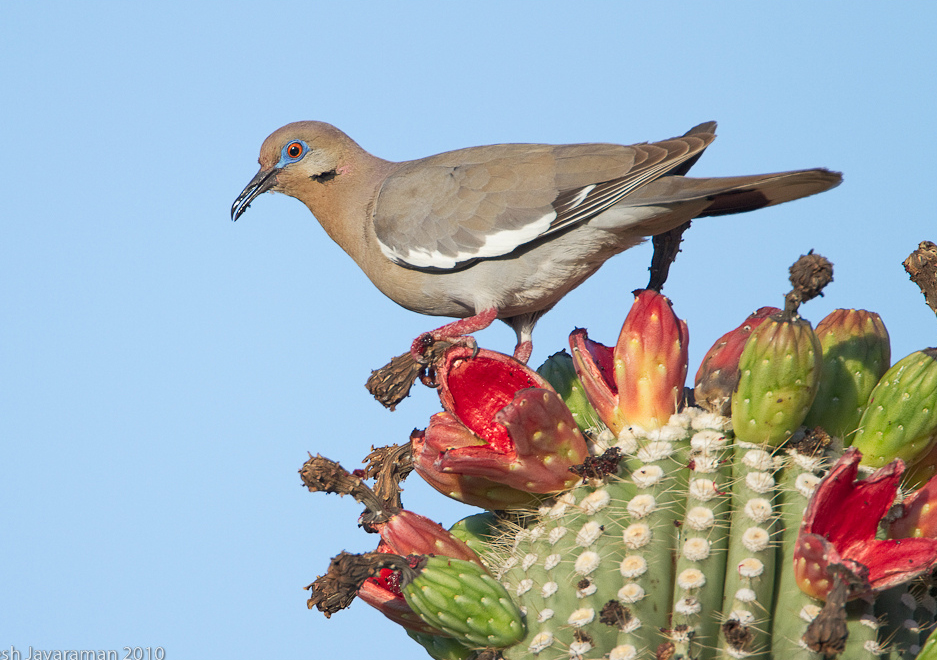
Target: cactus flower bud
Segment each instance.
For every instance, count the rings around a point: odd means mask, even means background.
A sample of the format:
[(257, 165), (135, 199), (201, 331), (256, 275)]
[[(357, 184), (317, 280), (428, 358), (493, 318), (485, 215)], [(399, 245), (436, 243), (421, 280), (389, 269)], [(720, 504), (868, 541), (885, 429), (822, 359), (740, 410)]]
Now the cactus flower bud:
[[(383, 568), (378, 576), (364, 580), (357, 592), (357, 596), (383, 614), (389, 619), (408, 630), (428, 634), (439, 635), (443, 632), (424, 622), (417, 613), (413, 611), (403, 595), (399, 573), (389, 568)], [(387, 552), (391, 549), (382, 542), (377, 549), (381, 552)]]
[(429, 556), (416, 566), (417, 574), (402, 590), (408, 604), (427, 624), (442, 631), (468, 646), (494, 648), (503, 648), (517, 643), (527, 632), (519, 609), (502, 585), (477, 564), (456, 559)]
[(850, 443), (873, 388), (890, 366), (889, 336), (879, 315), (865, 310), (836, 309), (818, 323), (815, 331), (822, 347), (823, 367), (817, 395), (804, 423), (811, 428), (818, 426)]
[(913, 466), (930, 452), (937, 438), (937, 349), (929, 348), (912, 354), (899, 361), (884, 374), (873, 390), (867, 407), (863, 414), (853, 443), (863, 454), (863, 463), (877, 468), (899, 457), (908, 465)]
[(806, 594), (825, 600), (833, 585), (832, 566), (845, 567), (851, 576), (849, 597), (853, 598), (902, 584), (932, 569), (937, 563), (937, 540), (918, 538), (881, 540), (875, 538), (879, 524), (893, 503), (904, 466), (900, 460), (890, 463), (863, 480), (857, 481), (861, 453), (853, 447), (847, 450), (817, 487), (807, 508), (794, 550), (794, 572), (798, 585)]
[[(434, 554), (474, 562), (483, 567), (478, 555), (462, 541), (436, 523), (421, 515), (407, 510), (400, 510), (385, 522), (367, 525), (379, 531), (382, 540), (377, 551), (399, 555), (424, 554)], [(400, 573), (384, 568), (378, 577), (365, 579), (358, 591), (360, 598), (380, 611), (387, 617), (411, 631), (435, 634), (440, 632), (426, 624), (414, 613), (406, 602), (400, 588)]]
[(440, 525), (421, 515), (407, 510), (401, 510), (396, 514), (391, 516), (386, 522), (372, 525), (380, 534), (382, 540), (387, 547), (383, 552), (389, 552), (400, 555), (421, 554), (433, 554), (481, 563), (476, 553), (469, 548), (465, 543)]
[(739, 360), (745, 345), (750, 335), (769, 315), (779, 313), (780, 309), (768, 306), (761, 308), (749, 315), (741, 325), (718, 339), (704, 357), (695, 378), (694, 398), (697, 404), (712, 412), (728, 417), (731, 413), (730, 408), (731, 395), (739, 381)]
[(796, 315), (791, 316), (783, 312), (766, 318), (751, 334), (743, 350), (739, 363), (740, 375), (738, 385), (732, 396), (732, 422), (737, 437), (743, 441), (759, 444), (780, 445), (801, 425), (811, 406), (818, 387), (822, 365), (822, 349), (810, 323)]
[(473, 358), (471, 349), (457, 346), (447, 351), (437, 370), (440, 399), (446, 411), (433, 416), (425, 433), (412, 436), (415, 469), (432, 485), (442, 492), (468, 503), (486, 507), (501, 508), (530, 504), (530, 494), (547, 494), (561, 491), (574, 485), (578, 479), (568, 468), (583, 462), (588, 455), (586, 444), (568, 408), (543, 378), (513, 358), (481, 349)]
[(675, 316), (668, 298), (653, 290), (640, 290), (635, 293), (635, 301), (625, 320), (615, 347), (610, 348), (588, 339), (585, 329), (577, 329), (569, 336), (574, 363), (587, 397), (602, 420), (616, 435), (632, 424), (649, 430), (664, 426), (681, 405), (687, 369), (689, 340), (686, 323)]

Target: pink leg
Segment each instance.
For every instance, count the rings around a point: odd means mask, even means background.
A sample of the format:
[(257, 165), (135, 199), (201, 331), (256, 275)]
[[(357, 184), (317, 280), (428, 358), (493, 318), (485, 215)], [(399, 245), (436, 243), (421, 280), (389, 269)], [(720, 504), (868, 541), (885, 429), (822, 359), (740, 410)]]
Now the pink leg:
[(515, 347), (513, 357), (522, 363), (526, 364), (531, 356), (532, 350), (532, 340), (525, 340), (517, 343)]
[(473, 316), (458, 320), (445, 325), (430, 332), (422, 334), (414, 340), (411, 346), (411, 354), (418, 362), (422, 357), (424, 351), (434, 340), (457, 338), (484, 329), (491, 325), (497, 317), (498, 310), (494, 308), (489, 308)]

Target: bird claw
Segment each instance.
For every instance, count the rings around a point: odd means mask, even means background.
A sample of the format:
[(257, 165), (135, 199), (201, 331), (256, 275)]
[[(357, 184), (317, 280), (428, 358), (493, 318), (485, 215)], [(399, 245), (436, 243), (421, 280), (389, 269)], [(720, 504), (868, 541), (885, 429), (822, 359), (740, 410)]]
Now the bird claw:
[(431, 333), (427, 332), (417, 337), (412, 343), (410, 350), (410, 354), (417, 363), (421, 365), (426, 365), (432, 363), (432, 357), (428, 358), (426, 356), (427, 351), (431, 348), (436, 341)]
[(439, 384), (436, 380), (436, 371), (435, 366), (430, 365), (421, 369), (419, 376), (421, 383), (426, 386), (431, 388), (438, 389)]
[(479, 347), (476, 340), (471, 336), (466, 336), (459, 338), (458, 344), (464, 345), (472, 350), (471, 358), (475, 358), (478, 354), (479, 350)]

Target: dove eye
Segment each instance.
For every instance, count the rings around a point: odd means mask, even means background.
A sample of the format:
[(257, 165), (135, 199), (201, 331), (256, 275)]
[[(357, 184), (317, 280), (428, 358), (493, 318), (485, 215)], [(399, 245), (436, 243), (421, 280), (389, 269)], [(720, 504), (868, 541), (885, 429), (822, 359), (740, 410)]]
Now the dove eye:
[(304, 149), (305, 145), (301, 142), (295, 141), (287, 145), (285, 149), (285, 152), (288, 157), (292, 159), (297, 159), (304, 153)]

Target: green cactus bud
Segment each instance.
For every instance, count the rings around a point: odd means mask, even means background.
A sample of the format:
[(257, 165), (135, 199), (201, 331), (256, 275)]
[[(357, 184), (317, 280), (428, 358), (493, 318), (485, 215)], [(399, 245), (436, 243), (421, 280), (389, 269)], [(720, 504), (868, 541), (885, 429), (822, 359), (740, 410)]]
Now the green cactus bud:
[(931, 633), (918, 656), (917, 660), (937, 660), (937, 629)]
[(477, 554), (482, 556), (490, 550), (490, 544), (499, 535), (498, 528), (498, 518), (492, 511), (469, 516), (455, 523), (449, 530), (452, 535), (462, 541)]
[(416, 568), (417, 574), (402, 590), (407, 603), (425, 622), (469, 646), (503, 648), (515, 644), (527, 633), (519, 609), (502, 585), (478, 565), (472, 562), (438, 556), (428, 556)]
[(564, 349), (549, 357), (537, 370), (540, 375), (550, 383), (571, 411), (573, 417), (581, 431), (597, 428), (601, 425), (598, 414), (585, 396), (581, 382), (576, 373), (572, 357)]
[(885, 373), (872, 392), (867, 409), (863, 414), (853, 443), (862, 453), (862, 463), (874, 467), (881, 467), (900, 457), (906, 464), (913, 465), (929, 453), (937, 439), (937, 349), (929, 348), (912, 354), (899, 361)]
[(407, 630), (407, 634), (415, 641), (421, 645), (434, 660), (467, 660), (474, 655), (474, 651), (453, 638)]
[(779, 446), (801, 425), (811, 406), (816, 393), (822, 368), (822, 348), (809, 322), (795, 315), (790, 319), (783, 313), (769, 318), (754, 330), (743, 351), (739, 362), (740, 374), (739, 383), (732, 397), (732, 421), (737, 438), (744, 442)]
[(850, 442), (873, 389), (890, 364), (890, 350), (888, 333), (878, 314), (864, 310), (836, 309), (817, 325), (816, 333), (822, 347), (824, 365), (817, 395), (804, 423), (809, 427), (820, 426), (829, 433)]

